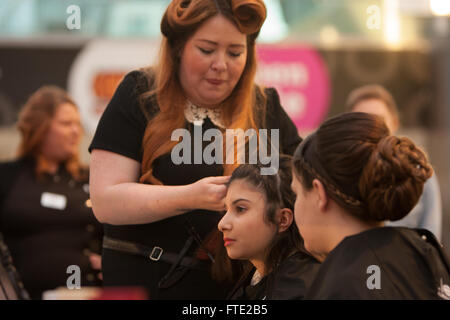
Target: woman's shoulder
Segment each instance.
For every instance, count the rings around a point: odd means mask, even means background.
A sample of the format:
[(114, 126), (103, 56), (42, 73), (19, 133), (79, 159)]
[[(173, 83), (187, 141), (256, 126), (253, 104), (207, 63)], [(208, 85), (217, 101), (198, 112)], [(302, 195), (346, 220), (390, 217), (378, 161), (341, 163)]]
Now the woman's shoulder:
[[(159, 109), (151, 94), (149, 86), (151, 75), (147, 69), (142, 69), (138, 70), (134, 70), (126, 74), (118, 86), (102, 115), (99, 122), (93, 139), (89, 148), (90, 153), (94, 149), (99, 149), (106, 150), (124, 155), (137, 161), (141, 159), (141, 145), (145, 130), (150, 119), (157, 113)], [(120, 128), (119, 132), (116, 128)]]
[(2, 177), (7, 174), (11, 174), (20, 169), (21, 167), (32, 164), (32, 159), (28, 158), (19, 158), (17, 159), (13, 159), (0, 162), (0, 173)]
[(159, 111), (159, 107), (156, 100), (156, 94), (152, 92), (155, 88), (155, 70), (151, 67), (130, 71), (125, 77), (131, 78), (134, 83), (134, 89), (135, 97), (141, 110), (144, 114), (148, 121)]
[(281, 107), (280, 100), (280, 98), (277, 90), (273, 87), (266, 87), (256, 84), (255, 84), (254, 88), (256, 95), (256, 100), (258, 105), (265, 103), (263, 104), (265, 104), (267, 108), (274, 108)]
[(312, 283), (320, 267), (320, 263), (315, 259), (309, 255), (303, 252), (297, 252), (290, 256), (283, 261), (278, 266), (268, 277), (268, 299), (283, 300), (296, 300), (304, 298), (308, 289)]
[(320, 262), (319, 262), (313, 257), (305, 252), (301, 251), (297, 251), (292, 254), (279, 264), (278, 268), (276, 270), (281, 274), (285, 273), (289, 273), (294, 270), (305, 269), (316, 269), (320, 266)]
[(339, 265), (358, 268), (364, 263), (372, 263), (377, 262), (380, 254), (385, 255), (387, 259), (390, 255), (395, 258), (395, 251), (404, 246), (404, 236), (401, 235), (401, 228), (385, 227), (378, 227), (345, 237), (327, 256), (322, 265), (324, 269), (326, 267), (334, 268)]
[(154, 71), (151, 67), (145, 68), (135, 69), (128, 72), (124, 75), (118, 86), (122, 92), (127, 92), (137, 96), (146, 92), (152, 89), (154, 85), (155, 75)]
[(11, 160), (1, 161), (0, 164), (0, 172), (2, 172), (2, 173), (7, 171), (18, 166), (20, 161), (16, 159), (15, 160)]
[[(342, 299), (381, 299), (380, 290), (371, 290), (367, 286), (368, 280), (371, 274), (373, 266), (379, 266), (379, 262), (378, 258), (370, 248), (368, 244), (363, 241), (354, 241), (356, 238), (345, 239), (333, 250), (328, 255), (321, 265), (314, 280), (308, 290), (305, 298), (314, 300), (331, 299), (341, 300)], [(397, 296), (396, 290), (391, 281), (387, 277), (383, 277), (383, 281), (382, 285), (384, 293), (389, 293), (391, 297)]]
[(149, 88), (149, 84), (151, 84), (154, 79), (154, 71), (152, 68), (148, 67), (146, 68), (141, 68), (132, 70), (125, 74), (124, 79), (139, 85), (145, 86), (145, 90)]
[(17, 172), (20, 170), (21, 164), (18, 160), (9, 160), (11, 161), (6, 161), (0, 162), (0, 175), (2, 178), (0, 182), (0, 194), (1, 194), (5, 193), (11, 183), (14, 179)]
[(262, 111), (265, 116), (265, 119), (268, 125), (283, 125), (288, 124), (285, 122), (292, 122), (282, 105), (281, 102), (280, 96), (276, 88), (272, 87), (264, 87), (255, 85), (256, 97), (257, 104), (259, 109), (261, 109), (257, 111)]
[(119, 85), (123, 90), (121, 91), (131, 93), (135, 98), (139, 98), (143, 94), (151, 89), (153, 85), (154, 81), (154, 74), (151, 68), (143, 68), (139, 69), (133, 70), (127, 73), (123, 78)]
[(255, 84), (254, 91), (255, 89), (256, 103), (256, 113), (258, 120), (263, 126), (268, 127), (276, 126), (276, 123), (278, 123), (284, 111), (282, 107), (280, 102), (280, 98), (276, 89), (271, 87), (263, 87), (259, 85)]
[(299, 135), (297, 127), (281, 104), (280, 97), (276, 89), (271, 87), (265, 88), (256, 85), (257, 106), (256, 107), (256, 118), (261, 127), (268, 129), (275, 129), (279, 130), (280, 146), (281, 148), (279, 152), (292, 155), (299, 144), (302, 140)]
[(135, 69), (127, 73), (119, 84), (104, 113), (107, 115), (117, 112), (134, 122), (138, 122), (140, 126), (145, 126), (150, 117), (152, 117), (158, 109), (154, 96), (150, 93), (153, 87), (154, 77), (153, 69), (149, 68)]
[(33, 162), (31, 159), (25, 158), (16, 159), (0, 162), (0, 175), (2, 178), (0, 181), (0, 203), (3, 198), (8, 192), (10, 188), (16, 177), (23, 168), (28, 165), (31, 166)]
[(345, 251), (351, 248), (357, 252), (366, 248), (369, 247), (373, 250), (380, 251), (404, 246), (413, 247), (419, 247), (427, 244), (439, 247), (438, 242), (432, 233), (423, 229), (415, 229), (406, 227), (388, 226), (384, 226), (371, 229), (345, 238), (333, 251)]
[(279, 99), (279, 94), (276, 88), (272, 87), (260, 87), (261, 89), (259, 90), (263, 90), (264, 94), (269, 98), (272, 99)]
[(395, 259), (398, 263), (402, 263), (414, 256), (414, 260), (420, 261), (427, 265), (437, 264), (443, 264), (447, 270), (447, 275), (450, 275), (450, 260), (443, 247), (431, 231), (424, 229), (416, 229), (404, 227), (383, 227), (373, 231), (373, 235), (370, 240), (371, 247), (382, 260)]
[[(412, 229), (400, 227), (379, 227), (346, 238), (330, 253), (322, 264), (318, 275), (313, 285), (310, 298), (369, 298), (411, 298), (416, 299), (436, 297), (437, 288), (433, 283), (438, 283), (439, 278), (449, 279), (449, 263), (433, 235), (425, 230)], [(367, 284), (377, 278), (381, 279), (381, 290), (372, 290)]]

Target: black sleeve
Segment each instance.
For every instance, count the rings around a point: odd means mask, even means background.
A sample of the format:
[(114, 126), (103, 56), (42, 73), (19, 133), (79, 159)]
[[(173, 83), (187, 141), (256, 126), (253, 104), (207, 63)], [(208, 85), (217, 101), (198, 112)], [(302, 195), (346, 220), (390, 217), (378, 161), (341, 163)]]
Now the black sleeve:
[(3, 202), (6, 198), (17, 175), (22, 165), (22, 161), (10, 161), (6, 162), (0, 162), (0, 177), (2, 178), (0, 181), (0, 209)]
[(139, 96), (148, 89), (142, 84), (145, 77), (143, 73), (139, 71), (132, 71), (126, 75), (119, 85), (101, 117), (89, 149), (89, 153), (94, 149), (100, 149), (110, 151), (122, 155), (140, 162), (142, 157), (142, 141), (147, 123), (147, 119), (142, 110), (139, 101)]
[(287, 114), (284, 109), (281, 105), (279, 96), (277, 92), (274, 88), (266, 88), (265, 91), (267, 98), (266, 123), (268, 129), (280, 129), (280, 153), (292, 155), (302, 140), (298, 133), (298, 129), (290, 118)]
[(12, 186), (17, 176), (20, 171), (24, 161), (20, 160), (16, 161), (0, 162), (0, 177), (2, 178), (0, 181), (0, 232), (3, 231), (1, 223), (3, 219), (3, 204), (8, 196)]

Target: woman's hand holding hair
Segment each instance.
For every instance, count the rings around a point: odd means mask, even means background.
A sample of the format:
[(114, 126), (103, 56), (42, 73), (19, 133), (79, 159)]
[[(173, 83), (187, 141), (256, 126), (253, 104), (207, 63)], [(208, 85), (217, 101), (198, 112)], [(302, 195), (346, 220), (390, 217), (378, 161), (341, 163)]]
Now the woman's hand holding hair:
[(192, 201), (190, 205), (192, 209), (202, 209), (216, 211), (221, 211), (225, 210), (225, 198), (227, 190), (227, 184), (230, 178), (229, 176), (218, 176), (214, 177), (207, 177), (200, 180), (190, 185), (190, 190), (192, 193)]
[(225, 207), (224, 203), (229, 177), (208, 177), (191, 184), (174, 186), (162, 185), (151, 185), (138, 183), (140, 172), (140, 163), (124, 156), (107, 151), (95, 149), (91, 154), (90, 177), (90, 191), (94, 214), (100, 222), (115, 225), (144, 224), (161, 220), (185, 213), (192, 210), (199, 209), (218, 211), (223, 211)]

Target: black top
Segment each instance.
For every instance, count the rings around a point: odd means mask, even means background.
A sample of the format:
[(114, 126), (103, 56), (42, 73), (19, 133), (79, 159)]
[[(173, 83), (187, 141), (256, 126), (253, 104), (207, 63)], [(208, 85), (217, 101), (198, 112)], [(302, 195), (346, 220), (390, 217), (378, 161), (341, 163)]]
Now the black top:
[(311, 288), (307, 295), (306, 299), (434, 299), (445, 298), (450, 299), (450, 266), (449, 261), (433, 234), (426, 230), (395, 227), (381, 227), (347, 237), (333, 250), (329, 254), (323, 263)]
[(54, 175), (44, 174), (41, 180), (37, 179), (34, 171), (35, 163), (30, 159), (23, 159), (18, 161), (0, 164), (0, 176), (10, 178), (1, 181), (0, 216), (0, 232), (4, 234), (5, 241), (9, 248), (15, 265), (31, 298), (39, 299), (43, 291), (66, 285), (68, 277), (67, 268), (71, 265), (79, 265), (81, 272), (81, 286), (97, 286), (101, 284), (97, 279), (96, 271), (91, 269), (88, 257), (90, 252), (100, 253), (102, 233), (102, 226), (96, 219), (86, 202), (89, 198), (87, 173), (84, 181), (76, 182), (63, 167)]
[(320, 266), (319, 262), (310, 256), (302, 252), (297, 252), (286, 259), (273, 271), (268, 275), (263, 278), (255, 285), (251, 285), (251, 280), (256, 269), (254, 268), (245, 279), (239, 282), (229, 295), (228, 299), (233, 300), (297, 300), (304, 299), (307, 290), (311, 285)]
[[(139, 95), (148, 90), (147, 81), (144, 74), (138, 70), (127, 74), (119, 86), (101, 118), (89, 150), (98, 149), (107, 150), (130, 158), (142, 162), (142, 141), (145, 129), (148, 121), (145, 114), (155, 115), (159, 109), (155, 103), (148, 103), (144, 108), (145, 115), (139, 104)], [(151, 298), (225, 298), (225, 292), (218, 289), (215, 284), (211, 284), (211, 280), (208, 274), (200, 273), (191, 279), (196, 288), (194, 293), (189, 285), (190, 280), (185, 278), (172, 288), (166, 289), (159, 289), (156, 284), (170, 266), (162, 262), (149, 261), (104, 249), (103, 264), (104, 280), (106, 285), (146, 285), (149, 289)], [(176, 253), (180, 251), (188, 235), (186, 228), (186, 218), (194, 227), (203, 240), (213, 230), (217, 230), (217, 224), (221, 217), (220, 213), (206, 210), (196, 210), (184, 214), (148, 224), (138, 225), (123, 225), (119, 226), (105, 225), (105, 234), (109, 237), (136, 242), (149, 246), (158, 246), (168, 251)], [(175, 165), (171, 160), (170, 153), (157, 159), (154, 165), (154, 176), (160, 180), (165, 185), (188, 185), (205, 177), (223, 175), (223, 167), (219, 164), (187, 164)], [(281, 106), (277, 92), (273, 89), (266, 89), (268, 102), (267, 106), (266, 129), (280, 129), (280, 152), (292, 154), (297, 146), (301, 141), (296, 128)], [(207, 117), (202, 126), (203, 133), (210, 128), (218, 128)], [(194, 125), (186, 121), (186, 128), (190, 131), (192, 139)], [(210, 142), (204, 143), (203, 148)], [(155, 272), (154, 267), (160, 271)]]

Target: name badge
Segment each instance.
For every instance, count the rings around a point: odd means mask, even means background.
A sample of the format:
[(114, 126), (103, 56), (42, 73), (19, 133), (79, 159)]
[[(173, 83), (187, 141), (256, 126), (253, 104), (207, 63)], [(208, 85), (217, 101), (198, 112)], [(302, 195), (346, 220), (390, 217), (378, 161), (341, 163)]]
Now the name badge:
[(41, 198), (41, 206), (48, 208), (50, 208), (59, 210), (63, 210), (66, 208), (67, 202), (67, 197), (63, 195), (46, 192), (43, 192)]

